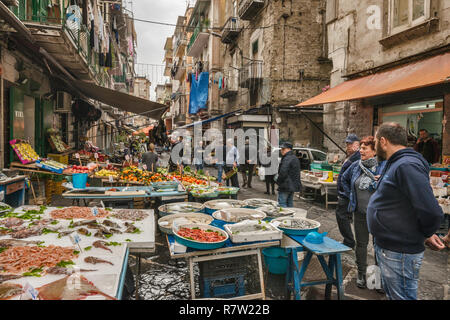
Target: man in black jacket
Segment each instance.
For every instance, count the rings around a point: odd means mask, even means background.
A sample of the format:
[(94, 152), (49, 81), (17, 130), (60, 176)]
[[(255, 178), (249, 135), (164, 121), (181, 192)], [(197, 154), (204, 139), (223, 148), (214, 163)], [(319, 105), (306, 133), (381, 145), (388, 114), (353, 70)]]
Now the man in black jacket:
[(422, 155), (407, 146), (407, 134), (405, 129), (396, 123), (385, 123), (380, 126), (376, 135), (376, 144), (377, 156), (388, 161), (378, 181), (377, 189), (369, 201), (367, 212), (367, 217), (369, 232), (374, 236), (376, 257), (381, 270), (381, 275), (384, 289), (388, 298), (395, 300), (416, 300), (417, 296), (419, 273), (425, 249), (424, 244), (436, 247), (434, 233), (439, 229), (443, 216), (443, 212), (434, 196), (429, 179), (429, 165)]
[(354, 249), (355, 243), (353, 232), (351, 226), (352, 217), (352, 213), (348, 212), (349, 202), (349, 195), (345, 193), (344, 189), (342, 185), (342, 177), (346, 170), (350, 167), (353, 162), (360, 160), (361, 156), (359, 150), (359, 138), (354, 134), (349, 134), (345, 141), (347, 145), (346, 152), (347, 150), (347, 157), (344, 162), (341, 169), (340, 173), (338, 177), (337, 187), (338, 193), (338, 204), (336, 208), (336, 218), (339, 230), (344, 239), (343, 244)]
[(279, 187), (278, 190), (278, 201), (281, 207), (293, 207), (293, 197), (295, 192), (301, 192), (300, 169), (300, 163), (298, 159), (292, 150), (293, 148), (292, 143), (286, 142), (280, 146), (281, 150), (282, 158), (279, 166), (278, 175), (276, 182)]

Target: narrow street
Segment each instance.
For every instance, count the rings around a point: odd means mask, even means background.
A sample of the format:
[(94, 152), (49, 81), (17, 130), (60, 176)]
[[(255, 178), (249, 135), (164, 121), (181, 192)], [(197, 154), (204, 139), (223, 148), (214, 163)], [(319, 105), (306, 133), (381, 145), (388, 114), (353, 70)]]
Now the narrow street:
[[(139, 292), (140, 299), (151, 300), (167, 300), (190, 299), (190, 289), (187, 263), (183, 260), (176, 261), (170, 258), (165, 235), (158, 230), (156, 236), (156, 252), (141, 259), (142, 273)], [(450, 259), (447, 251), (436, 252), (426, 249), (420, 276), (418, 298), (425, 300), (443, 300), (449, 297), (448, 287), (450, 271)], [(318, 221), (321, 225), (319, 232), (328, 232), (329, 237), (338, 241), (343, 241), (338, 229), (333, 205), (326, 211), (323, 199), (319, 197), (317, 201), (305, 201), (296, 196), (294, 202), (295, 207), (307, 210), (307, 218)], [(342, 255), (344, 283), (346, 299), (353, 300), (386, 300), (386, 296), (373, 290), (359, 289), (356, 285), (356, 267), (354, 251)], [(286, 299), (285, 292), (284, 275), (274, 275), (269, 273), (265, 267), (266, 294), (268, 299), (281, 300)], [(254, 176), (251, 189), (243, 188), (238, 195), (238, 199), (243, 200), (253, 198), (268, 198), (276, 201), (277, 195), (265, 195), (265, 182)], [(318, 280), (327, 278), (315, 257), (305, 276), (306, 280)], [(303, 298), (309, 300), (324, 300), (324, 285), (307, 288), (302, 294)], [(370, 239), (368, 251), (368, 265), (374, 264), (373, 247)], [(256, 285), (247, 279), (246, 286), (248, 290), (258, 290), (259, 282), (256, 278)], [(130, 265), (135, 272), (136, 266), (136, 259), (130, 256)], [(249, 279), (254, 271), (251, 265), (256, 263), (256, 258), (249, 266)], [(217, 175), (215, 168), (207, 167), (211, 175)], [(196, 296), (201, 295), (197, 280)], [(198, 268), (194, 268), (194, 272), (198, 278)], [(240, 184), (242, 184), (242, 177), (240, 176)]]

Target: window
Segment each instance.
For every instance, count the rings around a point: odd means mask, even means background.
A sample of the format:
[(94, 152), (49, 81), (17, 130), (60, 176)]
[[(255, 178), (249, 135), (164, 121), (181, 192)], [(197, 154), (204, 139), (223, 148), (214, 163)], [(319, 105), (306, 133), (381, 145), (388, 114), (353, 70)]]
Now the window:
[(325, 153), (317, 151), (312, 151), (311, 149), (311, 153), (313, 157), (314, 162), (315, 161), (326, 161), (327, 155)]
[(419, 24), (423, 22), (430, 17), (430, 0), (390, 0), (390, 33), (392, 34), (400, 32)]

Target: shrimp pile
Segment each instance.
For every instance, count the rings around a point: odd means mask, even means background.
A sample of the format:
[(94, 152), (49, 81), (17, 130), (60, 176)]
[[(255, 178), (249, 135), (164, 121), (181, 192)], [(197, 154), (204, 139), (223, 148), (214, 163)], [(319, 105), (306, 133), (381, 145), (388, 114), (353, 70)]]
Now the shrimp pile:
[(36, 268), (39, 268), (44, 266), (49, 268), (54, 267), (63, 260), (65, 261), (69, 261), (77, 257), (73, 248), (50, 245), (48, 247), (28, 246), (16, 247), (12, 247), (0, 253), (0, 269), (7, 273), (16, 274), (21, 274)]
[(98, 213), (95, 217), (92, 211), (92, 208), (84, 207), (68, 207), (68, 208), (53, 210), (50, 214), (53, 219), (94, 219), (107, 217), (109, 214), (109, 212), (103, 209), (98, 208)]

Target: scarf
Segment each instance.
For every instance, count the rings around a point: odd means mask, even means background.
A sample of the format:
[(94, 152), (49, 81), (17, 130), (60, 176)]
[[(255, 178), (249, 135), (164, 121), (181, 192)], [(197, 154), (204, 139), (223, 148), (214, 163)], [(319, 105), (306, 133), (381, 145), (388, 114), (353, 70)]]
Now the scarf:
[(360, 180), (359, 189), (362, 190), (367, 190), (376, 180), (374, 174), (375, 171), (378, 164), (376, 157), (365, 160), (360, 160), (359, 163), (359, 167), (360, 167), (362, 171), (362, 175)]

